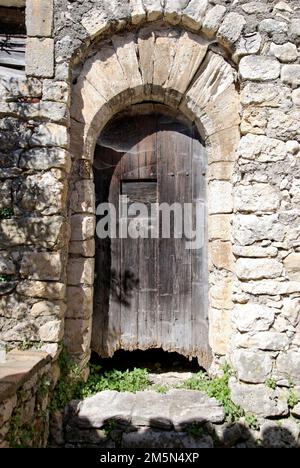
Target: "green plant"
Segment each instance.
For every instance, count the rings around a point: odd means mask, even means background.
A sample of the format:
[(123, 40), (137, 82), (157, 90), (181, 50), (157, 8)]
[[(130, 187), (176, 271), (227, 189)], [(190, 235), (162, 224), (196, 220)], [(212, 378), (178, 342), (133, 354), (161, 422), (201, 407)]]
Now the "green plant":
[(267, 379), (266, 382), (266, 386), (267, 386), (271, 389), (275, 390), (277, 386), (276, 380), (273, 378), (271, 377)]
[(0, 282), (7, 282), (11, 280), (12, 278), (12, 276), (10, 275), (0, 275)]
[(13, 210), (10, 208), (1, 208), (0, 211), (0, 220), (12, 218), (13, 214)]
[(292, 387), (289, 391), (287, 401), (289, 408), (292, 409), (298, 404), (299, 400), (298, 396)]
[(12, 448), (27, 448), (32, 446), (33, 439), (35, 434), (34, 435), (34, 430), (32, 426), (26, 425), (22, 425), (21, 413), (19, 409), (16, 409), (10, 419), (10, 426), (8, 435), (9, 447)]
[(80, 392), (83, 384), (80, 374), (80, 369), (70, 358), (67, 352), (63, 349), (60, 354), (58, 361), (60, 369), (60, 377), (54, 390), (53, 396), (51, 400), (50, 407), (51, 411), (59, 410), (64, 408), (72, 399), (80, 396)]
[(22, 342), (18, 344), (18, 349), (22, 351), (25, 351), (33, 349), (41, 349), (44, 343), (39, 341), (39, 342), (32, 341), (28, 340), (23, 340)]
[(195, 439), (202, 437), (204, 432), (202, 425), (199, 423), (195, 422), (191, 424), (185, 429), (185, 432), (191, 437)]
[(202, 391), (208, 394), (208, 396), (216, 398), (220, 402), (224, 408), (226, 419), (230, 421), (234, 421), (239, 419), (241, 417), (245, 415), (244, 410), (234, 403), (231, 399), (231, 394), (229, 386), (229, 379), (233, 374), (233, 372), (227, 363), (223, 368), (223, 376), (214, 378), (210, 378), (205, 372), (200, 372), (186, 381), (182, 386), (183, 387), (189, 389)]
[(260, 426), (256, 417), (256, 416), (250, 413), (246, 413), (245, 416), (245, 421), (250, 428), (254, 430), (259, 430)]
[(112, 432), (116, 430), (117, 426), (116, 421), (112, 420), (107, 420), (109, 421), (106, 421), (103, 427), (103, 431), (104, 431), (106, 437), (108, 438), (110, 437)]
[(131, 371), (128, 370), (124, 371), (120, 371), (116, 370), (108, 371), (101, 375), (99, 366), (90, 366), (90, 374), (86, 383), (81, 386), (80, 392), (80, 396), (84, 398), (105, 390), (114, 390), (120, 392), (125, 392), (125, 391), (134, 393), (149, 388), (150, 383), (147, 370), (135, 368)]
[(51, 383), (50, 382), (46, 376), (43, 376), (40, 381), (37, 388), (37, 396), (42, 398), (44, 397), (48, 394)]
[(169, 388), (168, 386), (164, 385), (157, 384), (152, 387), (153, 389), (154, 390), (159, 393), (164, 394), (168, 392)]

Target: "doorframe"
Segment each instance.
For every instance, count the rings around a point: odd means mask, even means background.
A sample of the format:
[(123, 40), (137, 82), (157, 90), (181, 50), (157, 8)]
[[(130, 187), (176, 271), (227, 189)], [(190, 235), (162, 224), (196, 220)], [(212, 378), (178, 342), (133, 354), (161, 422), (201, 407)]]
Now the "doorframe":
[[(166, 89), (162, 83), (155, 83), (155, 74), (152, 84), (132, 84), (132, 76), (109, 88), (112, 96), (104, 98), (101, 88), (103, 79), (110, 83), (113, 75), (118, 76), (119, 69), (113, 70), (114, 66), (121, 66), (113, 57), (106, 55), (102, 61), (95, 54), (87, 60), (79, 77), (73, 87), (70, 131), (73, 166), (69, 195), (71, 200), (79, 194), (79, 200), (70, 211), (71, 239), (69, 247), (68, 288), (68, 300), (65, 327), (65, 345), (74, 359), (83, 364), (89, 360), (93, 304), (94, 248), (92, 239), (95, 231), (95, 208), (92, 201), (94, 189), (91, 170), (95, 146), (98, 136), (108, 121), (119, 112), (137, 104), (147, 106), (160, 107), (162, 103), (174, 112), (179, 112), (188, 120), (195, 123), (205, 144), (208, 156), (208, 225), (209, 299), (209, 326), (210, 342), (215, 362), (221, 357), (229, 354), (232, 330), (231, 317), (233, 306), (234, 257), (232, 252), (233, 182), (234, 165), (237, 159), (236, 151), (240, 138), (239, 95), (234, 84), (235, 72), (225, 59), (212, 51), (208, 51), (205, 61), (205, 67), (219, 67), (219, 84), (203, 90), (203, 96), (200, 89), (206, 82), (194, 78), (189, 81), (190, 85), (183, 89)], [(123, 37), (126, 44), (136, 40), (130, 32)], [(73, 276), (77, 277), (76, 285), (69, 278)], [(75, 265), (82, 275), (74, 274)], [(197, 40), (191, 36), (191, 41)]]

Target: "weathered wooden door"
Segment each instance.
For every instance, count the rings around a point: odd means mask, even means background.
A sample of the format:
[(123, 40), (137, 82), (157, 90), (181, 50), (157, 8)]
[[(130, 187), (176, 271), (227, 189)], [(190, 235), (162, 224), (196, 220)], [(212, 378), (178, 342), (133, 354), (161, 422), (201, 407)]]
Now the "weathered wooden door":
[[(131, 117), (123, 117), (110, 124), (103, 133), (95, 154), (95, 178), (97, 205), (108, 201), (115, 206), (118, 222), (116, 239), (97, 239), (95, 297), (92, 348), (102, 356), (111, 356), (117, 349), (132, 350), (137, 349), (162, 348), (168, 351), (176, 351), (187, 356), (196, 356), (205, 367), (210, 359), (208, 340), (206, 242), (205, 231), (205, 170), (206, 164), (205, 151), (194, 126), (189, 126), (171, 117), (154, 114)], [(204, 241), (195, 249), (188, 249), (184, 228), (174, 239), (174, 229), (178, 220), (173, 216), (172, 207), (175, 202), (181, 207), (182, 227), (185, 216), (196, 215), (196, 204), (202, 217), (196, 228), (203, 230), (198, 235)], [(158, 209), (161, 204), (170, 207), (170, 237), (167, 231), (162, 231), (162, 215)], [(144, 212), (130, 213), (137, 203), (143, 203), (148, 209)], [(129, 232), (127, 238), (119, 238), (121, 224)], [(142, 238), (134, 234), (143, 231)], [(155, 226), (159, 227), (155, 238)], [(187, 204), (194, 209), (188, 211)], [(194, 218), (193, 229), (197, 225)], [(126, 196), (127, 205), (123, 202)], [(122, 196), (123, 204), (119, 204)]]

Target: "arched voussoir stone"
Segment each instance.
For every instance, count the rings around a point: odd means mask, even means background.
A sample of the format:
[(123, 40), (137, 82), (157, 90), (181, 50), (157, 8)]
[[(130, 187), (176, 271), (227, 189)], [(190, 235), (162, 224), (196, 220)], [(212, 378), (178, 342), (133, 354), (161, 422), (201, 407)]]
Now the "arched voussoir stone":
[(147, 27), (142, 28), (137, 34), (131, 32), (115, 35), (104, 43), (99, 45), (99, 50), (86, 61), (73, 89), (71, 117), (75, 127), (81, 125), (82, 149), (77, 149), (78, 136), (72, 141), (72, 152), (74, 156), (89, 159), (93, 157), (95, 134), (99, 134), (104, 126), (113, 115), (131, 105), (145, 101), (162, 103), (174, 109), (180, 109), (183, 114), (197, 124), (203, 139), (239, 125), (238, 96), (234, 84), (236, 76), (235, 70), (229, 65), (223, 57), (209, 50), (210, 42), (190, 32), (163, 26), (154, 30)]

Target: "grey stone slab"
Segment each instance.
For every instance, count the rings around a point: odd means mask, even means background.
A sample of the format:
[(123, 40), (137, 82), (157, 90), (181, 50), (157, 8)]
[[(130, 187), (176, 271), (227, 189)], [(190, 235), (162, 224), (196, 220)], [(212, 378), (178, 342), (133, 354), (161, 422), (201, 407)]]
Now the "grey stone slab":
[(172, 422), (170, 418), (170, 402), (167, 400), (166, 395), (162, 394), (152, 391), (146, 391), (144, 392), (137, 392), (136, 397), (135, 403), (132, 414), (132, 424), (136, 426), (149, 426), (163, 428), (172, 428)]
[(222, 423), (225, 418), (224, 410), (223, 409), (216, 399), (208, 397), (206, 394), (198, 391), (188, 390), (174, 389), (169, 391), (166, 395), (170, 402), (170, 413), (171, 419), (175, 428), (182, 428), (194, 422), (205, 423), (205, 422), (218, 423)]
[(80, 405), (76, 416), (72, 420), (72, 425), (77, 425), (80, 427), (101, 428), (107, 421), (112, 420), (118, 421), (121, 424), (125, 425), (131, 423), (131, 415), (135, 400), (135, 395), (127, 392), (123, 393), (119, 393), (114, 391), (103, 391), (83, 401)]

